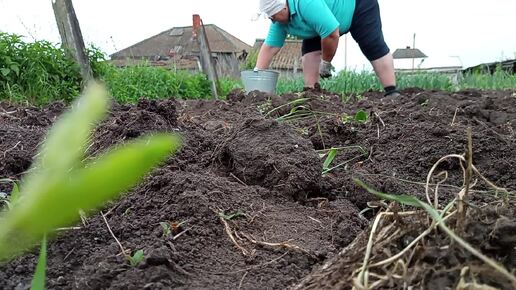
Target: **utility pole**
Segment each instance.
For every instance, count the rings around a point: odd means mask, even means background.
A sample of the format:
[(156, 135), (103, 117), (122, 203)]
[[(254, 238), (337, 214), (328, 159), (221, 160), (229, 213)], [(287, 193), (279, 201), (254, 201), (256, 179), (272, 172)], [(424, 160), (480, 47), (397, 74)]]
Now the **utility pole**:
[(414, 56), (416, 55), (414, 55), (416, 47), (415, 46), (416, 33), (414, 33), (413, 36), (413, 47), (412, 47), (414, 52), (412, 56), (412, 72), (414, 72), (415, 66), (415, 58)]
[(201, 65), (204, 73), (208, 76), (208, 80), (210, 81), (212, 94), (215, 99), (218, 99), (218, 78), (213, 59), (211, 55), (211, 51), (202, 20), (198, 14), (194, 14), (193, 17), (193, 31), (192, 29), (193, 37), (198, 41), (200, 49), (200, 55)]
[(64, 47), (71, 55), (79, 66), (83, 80), (83, 85), (93, 78), (93, 76), (89, 60), (86, 51), (80, 27), (71, 0), (52, 0), (53, 8), (62, 43)]

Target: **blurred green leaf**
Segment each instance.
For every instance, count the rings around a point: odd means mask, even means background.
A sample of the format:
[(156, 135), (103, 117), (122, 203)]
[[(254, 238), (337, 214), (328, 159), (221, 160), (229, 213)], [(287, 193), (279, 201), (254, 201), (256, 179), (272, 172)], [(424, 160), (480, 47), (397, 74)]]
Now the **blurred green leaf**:
[(47, 251), (47, 239), (45, 235), (42, 240), (41, 245), (38, 261), (36, 268), (36, 270), (32, 281), (31, 290), (45, 290), (46, 278)]
[(18, 197), (9, 210), (4, 215), (0, 224), (0, 261), (9, 259), (34, 245), (45, 234), (52, 235), (55, 229), (70, 225), (79, 219), (79, 211), (87, 212), (98, 209), (107, 201), (113, 199), (133, 186), (155, 166), (166, 159), (169, 155), (180, 147), (181, 141), (178, 136), (170, 134), (160, 134), (139, 138), (103, 154), (86, 164), (81, 162), (85, 143), (93, 127), (92, 123), (98, 120), (107, 109), (107, 95), (101, 87), (92, 85), (69, 113), (64, 114), (49, 131), (48, 135), (29, 174), (22, 180)]

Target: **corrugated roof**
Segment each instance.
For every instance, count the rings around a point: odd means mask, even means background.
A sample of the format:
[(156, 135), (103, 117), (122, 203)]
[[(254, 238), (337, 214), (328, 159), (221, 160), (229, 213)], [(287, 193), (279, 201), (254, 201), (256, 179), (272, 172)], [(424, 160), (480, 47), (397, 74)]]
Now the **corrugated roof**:
[(394, 59), (413, 58), (426, 58), (427, 56), (417, 48), (406, 48), (402, 49), (396, 49), (394, 53), (393, 52), (393, 57)]
[[(302, 64), (301, 59), (302, 55), (301, 52), (302, 40), (286, 40), (284, 45), (279, 52), (273, 59), (269, 68), (274, 69), (291, 70), (295, 68), (301, 71), (302, 69)], [(253, 51), (259, 51), (265, 39), (256, 39), (255, 43), (253, 47)]]
[[(175, 53), (185, 55), (199, 53), (199, 47), (198, 42), (193, 39), (192, 34), (192, 26), (176, 27), (162, 32), (111, 55), (111, 59), (134, 58), (150, 58), (156, 56), (168, 56)], [(252, 47), (224, 30), (213, 24), (207, 24), (205, 27), (209, 45), (212, 52), (217, 53), (226, 53), (241, 52), (244, 50), (249, 51)]]

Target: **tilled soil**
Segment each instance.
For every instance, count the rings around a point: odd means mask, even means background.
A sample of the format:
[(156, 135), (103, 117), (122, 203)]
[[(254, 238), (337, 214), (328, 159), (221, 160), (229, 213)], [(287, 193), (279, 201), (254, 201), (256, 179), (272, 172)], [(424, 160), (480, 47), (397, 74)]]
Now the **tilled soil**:
[[(154, 170), (140, 185), (120, 199), (107, 205), (103, 211), (114, 234), (128, 250), (144, 250), (145, 259), (135, 268), (126, 261), (100, 215), (94, 215), (75, 229), (60, 234), (48, 247), (48, 289), (282, 289), (296, 284), (347, 246), (361, 233), (365, 233), (376, 210), (368, 210), (368, 203), (377, 199), (352, 182), (357, 177), (381, 192), (411, 194), (425, 201), (425, 182), (429, 169), (444, 155), (464, 153), (467, 145), (466, 128), (471, 127), (473, 139), (473, 163), (492, 183), (508, 189), (516, 189), (516, 93), (512, 91), (463, 91), (454, 93), (408, 89), (398, 98), (383, 98), (379, 93), (366, 92), (343, 103), (338, 95), (322, 91), (313, 91), (277, 96), (254, 92), (247, 94), (235, 91), (225, 101), (189, 100), (143, 100), (135, 105), (113, 105), (109, 116), (98, 128), (89, 147), (90, 159), (109, 147), (148, 133), (160, 131), (175, 132), (183, 136), (184, 146), (162, 166)], [(64, 104), (56, 103), (41, 109), (0, 103), (0, 177), (19, 179), (28, 168), (47, 129), (66, 108)], [(0, 289), (29, 289), (37, 258), (37, 250), (0, 267)], [(449, 201), (461, 188), (464, 176), (459, 162), (451, 161), (441, 164), (436, 172), (447, 171), (449, 177), (439, 188), (440, 202)], [(472, 193), (471, 203), (480, 206), (493, 201), (493, 192), (481, 181)], [(333, 147), (340, 148), (330, 167), (338, 166), (322, 175), (325, 150)], [(370, 117), (366, 123), (353, 120), (355, 115), (361, 109)], [(427, 275), (427, 285), (439, 285), (440, 275)], [(505, 216), (510, 226), (515, 220), (514, 211), (509, 210)], [(10, 192), (10, 184), (0, 184), (0, 191)], [(170, 233), (164, 233), (162, 222), (170, 225)], [(515, 234), (507, 231), (508, 241)], [(514, 262), (506, 265), (514, 270)], [(507, 252), (514, 257), (514, 249)], [(442, 176), (431, 181), (440, 181)]]

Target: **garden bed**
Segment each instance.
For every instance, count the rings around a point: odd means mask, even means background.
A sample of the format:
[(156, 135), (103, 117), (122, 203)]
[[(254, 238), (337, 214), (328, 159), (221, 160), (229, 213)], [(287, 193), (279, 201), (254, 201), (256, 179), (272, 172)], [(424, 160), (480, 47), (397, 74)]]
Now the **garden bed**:
[[(427, 173), (441, 157), (451, 154), (464, 154), (467, 150), (467, 127), (472, 130), (473, 164), (491, 182), (510, 191), (516, 189), (516, 93), (512, 91), (461, 91), (456, 93), (407, 89), (400, 98), (383, 98), (380, 93), (367, 92), (342, 103), (340, 96), (328, 92), (314, 91), (276, 96), (255, 92), (247, 94), (237, 91), (230, 94), (226, 101), (200, 100), (143, 100), (135, 105), (114, 105), (109, 116), (96, 131), (88, 150), (90, 156), (95, 156), (107, 148), (144, 134), (159, 131), (173, 131), (183, 136), (184, 147), (124, 197), (106, 206), (102, 211), (113, 233), (126, 249), (144, 251), (144, 259), (138, 266), (131, 266), (120, 253), (119, 247), (100, 214), (90, 216), (87, 221), (61, 233), (48, 247), (48, 289), (279, 289), (296, 286), (315, 289), (352, 287), (351, 277), (362, 261), (372, 220), (381, 208), (391, 208), (354, 183), (355, 178), (382, 192), (415, 196), (424, 202)], [(510, 230), (516, 221), (512, 194), (500, 196), (485, 182), (480, 180), (470, 193), (471, 213), (475, 216), (465, 227), (465, 238), (510, 271), (516, 269), (515, 231)], [(28, 169), (37, 147), (48, 128), (67, 107), (59, 102), (40, 109), (1, 103), (0, 108), (0, 177), (17, 179)], [(478, 276), (480, 281), (504, 289), (511, 286), (495, 271), (481, 271), (480, 262), (455, 244), (443, 252), (441, 248), (452, 243), (441, 233), (435, 233), (427, 252), (421, 253), (412, 282), (426, 289), (442, 289), (457, 286), (463, 267), (470, 267), (463, 275)], [(38, 256), (35, 251), (0, 267), (0, 289), (26, 289), (30, 284)], [(439, 187), (439, 203), (446, 205), (463, 187), (463, 171), (458, 161), (450, 160), (439, 164), (436, 173), (447, 170), (447, 179)], [(389, 253), (374, 252), (373, 258), (384, 259), (406, 246), (401, 236), (384, 247)], [(413, 225), (405, 236), (412, 236), (427, 230), (426, 219), (405, 220)], [(322, 168), (331, 147), (336, 154), (332, 162)], [(432, 191), (444, 177), (431, 178)], [(355, 117), (359, 111), (366, 112), (367, 120)], [(0, 191), (9, 192), (11, 185), (1, 184)], [(495, 226), (501, 218), (507, 230)], [(332, 278), (317, 280), (317, 274)], [(385, 220), (384, 225), (394, 224), (392, 220)], [(492, 232), (499, 238), (490, 241)], [(385, 289), (397, 284), (393, 280)]]

